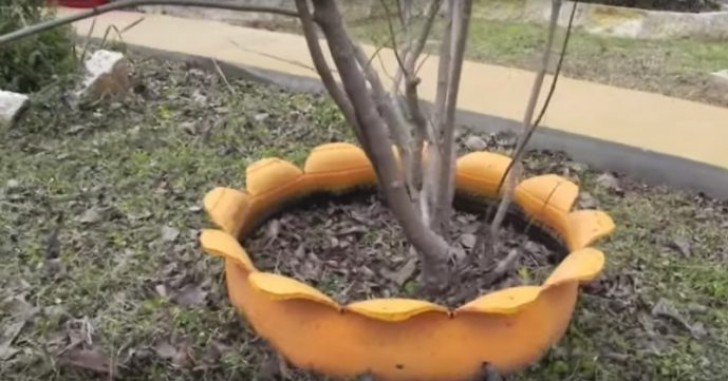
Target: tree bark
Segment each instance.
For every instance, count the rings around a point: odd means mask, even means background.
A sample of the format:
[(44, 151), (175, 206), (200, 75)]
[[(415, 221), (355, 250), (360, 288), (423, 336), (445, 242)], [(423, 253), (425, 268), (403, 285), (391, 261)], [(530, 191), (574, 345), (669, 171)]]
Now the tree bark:
[(449, 270), (447, 262), (449, 249), (448, 243), (425, 226), (410, 202), (404, 186), (403, 179), (399, 170), (391, 148), (391, 141), (387, 134), (386, 129), (366, 86), (366, 81), (357, 61), (353, 44), (346, 30), (334, 0), (314, 0), (315, 17), (327, 39), (330, 51), (341, 77), (344, 88), (352, 103), (358, 121), (366, 138), (373, 143), (371, 147), (371, 154), (380, 184), (389, 206), (403, 229), (410, 243), (415, 247), (421, 258), (424, 284), (429, 289), (435, 291), (447, 285)]
[(470, 21), (470, 16), (472, 9), (472, 0), (452, 1), (455, 8), (450, 10), (454, 23), (449, 38), (453, 39), (450, 43), (454, 43), (453, 50), (449, 58), (450, 62), (447, 77), (447, 94), (445, 98), (444, 117), (441, 121), (441, 131), (442, 135), (440, 144), (442, 148), (442, 153), (438, 177), (440, 184), (438, 188), (434, 221), (435, 226), (442, 230), (444, 225), (451, 215), (454, 192), (455, 145), (454, 141), (455, 121), (455, 115), (465, 50)]

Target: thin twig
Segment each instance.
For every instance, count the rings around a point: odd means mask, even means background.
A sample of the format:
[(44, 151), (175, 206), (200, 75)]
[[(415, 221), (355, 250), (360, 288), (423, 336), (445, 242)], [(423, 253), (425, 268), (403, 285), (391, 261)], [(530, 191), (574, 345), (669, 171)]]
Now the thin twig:
[[(550, 59), (561, 6), (561, 0), (552, 0), (552, 11), (546, 45), (543, 53), (541, 66), (535, 77), (529, 100), (523, 122), (523, 132), (518, 142), (511, 161), (508, 166), (503, 176), (500, 180), (497, 189), (497, 194), (500, 194), (503, 186), (514, 175), (512, 170), (514, 166), (520, 162), (525, 151), (526, 146), (538, 125), (533, 122), (533, 117)], [(493, 223), (490, 229), (492, 231), (497, 231), (499, 226)], [(506, 197), (501, 197), (501, 203), (507, 203), (511, 201)], [(481, 239), (486, 228), (483, 225), (480, 230)], [(561, 54), (565, 56), (566, 43)], [(494, 240), (498, 237), (489, 237)], [(555, 84), (551, 87), (555, 90)]]
[(231, 94), (233, 96), (237, 95), (235, 90), (230, 83), (227, 78), (217, 61), (213, 58), (211, 59), (216, 70)]
[[(524, 250), (527, 240), (523, 240), (519, 247), (510, 251), (506, 257), (498, 262), (493, 270), (487, 273), (484, 283), (485, 287), (492, 285), (497, 280), (508, 272)], [(563, 183), (557, 183), (550, 192), (544, 202), (540, 210), (541, 215), (545, 211), (555, 193)], [(524, 230), (524, 235), (527, 236), (533, 224), (534, 218), (529, 218), (527, 225)], [(481, 259), (481, 266), (485, 271), (485, 265), (488, 257), (484, 255)], [(497, 247), (493, 247), (493, 253), (494, 255)], [(494, 234), (492, 230), (490, 234)]]
[(557, 64), (547, 96), (538, 116), (533, 124), (532, 131), (539, 126), (549, 106), (556, 89), (556, 87), (563, 65), (571, 35), (577, 7), (579, 0), (574, 0), (568, 23)]
[(425, 22), (416, 40), (408, 42), (411, 47), (406, 54), (404, 67), (402, 71), (398, 71), (395, 77), (393, 86), (398, 89), (403, 77), (406, 73), (412, 74), (414, 77), (419, 70), (413, 70), (415, 64), (423, 50), (427, 40), (427, 38), (430, 34), (434, 21), (443, 0), (431, 0), (427, 10)]
[(361, 127), (352, 104), (344, 90), (336, 81), (333, 75), (332, 70), (328, 65), (325, 58), (318, 39), (315, 22), (309, 9), (307, 0), (296, 0), (295, 4), (302, 24), (302, 30), (316, 71), (319, 75), (324, 86), (331, 97), (337, 105), (347, 122), (352, 128), (358, 140), (362, 145), (366, 152), (368, 152), (370, 144), (366, 137), (361, 131)]
[[(562, 45), (558, 62), (554, 74), (548, 94), (536, 120), (530, 128), (527, 140), (530, 140), (531, 136), (542, 120), (549, 106), (555, 91), (558, 80), (562, 69), (572, 30), (576, 11), (579, 0), (575, 0), (573, 5)], [(487, 231), (485, 220), (479, 229), (478, 239), (475, 247), (483, 247)], [(506, 173), (512, 171), (516, 161), (512, 161), (506, 169)], [(505, 174), (498, 186), (498, 192), (500, 192), (506, 178)], [(492, 205), (484, 217), (486, 220), (491, 213)], [(514, 152), (514, 157), (517, 155)], [(493, 222), (491, 225), (495, 225)], [(522, 155), (523, 153), (518, 154)]]
[(90, 47), (91, 41), (91, 36), (93, 32), (95, 29), (97, 19), (93, 19), (90, 27), (87, 33), (86, 37), (86, 41), (79, 59), (79, 62), (84, 63), (85, 61), (86, 55)]
[(116, 10), (138, 6), (155, 5), (174, 5), (196, 7), (203, 7), (217, 9), (223, 9), (236, 11), (270, 13), (284, 16), (297, 18), (298, 14), (294, 11), (276, 7), (259, 6), (242, 4), (230, 1), (204, 0), (120, 0), (97, 7), (90, 10), (46, 21), (0, 36), (0, 46), (27, 37), (31, 35), (81, 20)]
[(398, 45), (396, 40), (396, 35), (391, 19), (391, 15), (388, 7), (386, 4), (386, 0), (380, 0), (381, 4), (385, 12), (385, 16), (386, 18), (391, 40), (392, 48), (394, 54), (397, 62), (401, 70), (405, 70), (404, 62), (400, 56)]
[(287, 59), (274, 55), (258, 51), (252, 49), (246, 48), (242, 46), (231, 38), (228, 38), (228, 41), (235, 45), (238, 49), (272, 59), (289, 64), (312, 71), (312, 72), (316, 72), (315, 68), (301, 62)]
[(138, 25), (146, 19), (146, 17), (142, 16), (123, 28), (121, 29), (120, 33), (122, 34), (132, 29)]

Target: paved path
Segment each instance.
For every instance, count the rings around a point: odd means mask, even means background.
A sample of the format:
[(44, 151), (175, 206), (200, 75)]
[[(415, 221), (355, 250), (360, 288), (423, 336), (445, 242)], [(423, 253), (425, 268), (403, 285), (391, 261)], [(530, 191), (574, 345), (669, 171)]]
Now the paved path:
[[(554, 129), (689, 159), (728, 169), (728, 108), (722, 108), (650, 93), (618, 88), (562, 77), (551, 105), (543, 124)], [(180, 18), (146, 14), (144, 21), (125, 33), (123, 39), (128, 44), (171, 52), (208, 57), (234, 64), (315, 78), (307, 49), (302, 36), (241, 27), (213, 21)], [(464, 65), (459, 107), (464, 110), (514, 120), (521, 120), (533, 76), (533, 72), (468, 61)], [(113, 12), (98, 17), (93, 37), (102, 37), (108, 26), (115, 25), (120, 29), (139, 19), (142, 15), (130, 12)], [(429, 59), (422, 67), (420, 75), (423, 79), (419, 94), (426, 100), (434, 100), (437, 66), (436, 59)], [(381, 66), (377, 67), (383, 78), (387, 77), (385, 72), (392, 73), (396, 63), (390, 50), (382, 52)], [(75, 24), (77, 34), (86, 36), (92, 22), (89, 18)], [(76, 10), (61, 9), (59, 15), (67, 14)], [(372, 53), (373, 47), (365, 47)]]

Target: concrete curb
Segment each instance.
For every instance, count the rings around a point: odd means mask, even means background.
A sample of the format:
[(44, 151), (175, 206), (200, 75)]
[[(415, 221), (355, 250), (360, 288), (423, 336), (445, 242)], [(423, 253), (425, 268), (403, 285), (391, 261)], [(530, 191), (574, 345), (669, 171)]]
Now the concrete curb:
[[(603, 171), (612, 171), (629, 175), (651, 185), (666, 185), (680, 189), (701, 192), (716, 198), (728, 199), (728, 170), (715, 166), (683, 158), (647, 150), (609, 141), (561, 131), (547, 127), (541, 127), (535, 133), (528, 148), (540, 150), (562, 151), (574, 159)], [(227, 78), (239, 78), (257, 81), (295, 91), (318, 93), (325, 92), (322, 84), (316, 79), (285, 73), (260, 69), (218, 60), (217, 63)], [(457, 116), (460, 125), (473, 131), (482, 132), (514, 131), (520, 128), (522, 122), (478, 113), (459, 110)], [(214, 63), (210, 58), (128, 44), (128, 49), (142, 54), (161, 58), (185, 61), (211, 71), (215, 70)]]
[[(689, 38), (722, 39), (728, 38), (728, 11), (692, 13), (648, 10), (588, 3), (579, 3), (575, 15), (574, 25), (581, 28), (588, 33), (629, 38), (652, 39)], [(492, 7), (489, 12), (476, 15), (478, 18), (495, 20), (526, 21), (540, 23), (548, 22), (551, 9), (551, 0), (530, 0), (512, 1), (494, 0), (488, 4)], [(568, 25), (569, 15), (574, 4), (571, 0), (563, 3), (559, 23), (563, 26)]]

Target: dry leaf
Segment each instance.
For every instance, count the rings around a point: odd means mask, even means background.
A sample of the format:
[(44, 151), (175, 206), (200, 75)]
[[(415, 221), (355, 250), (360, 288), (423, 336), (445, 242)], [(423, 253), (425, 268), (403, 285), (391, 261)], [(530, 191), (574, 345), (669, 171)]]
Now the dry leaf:
[(194, 307), (204, 305), (208, 294), (209, 293), (201, 289), (201, 285), (188, 284), (174, 294), (172, 298), (177, 303), (186, 307)]
[(172, 242), (176, 240), (180, 233), (178, 229), (172, 227), (166, 226), (165, 225), (162, 229), (162, 241), (167, 242)]
[(98, 349), (84, 349), (76, 348), (68, 351), (63, 354), (60, 359), (62, 363), (78, 368), (105, 374), (116, 374), (115, 369), (112, 368), (112, 363), (108, 356)]
[(20, 349), (13, 347), (8, 345), (0, 344), (0, 361), (5, 361), (9, 360), (13, 357), (18, 353), (20, 352)]
[(618, 179), (610, 173), (604, 173), (596, 178), (596, 183), (600, 186), (607, 189), (617, 191), (621, 189)]
[(154, 347), (155, 353), (162, 359), (168, 360), (172, 359), (176, 357), (178, 353), (177, 349), (168, 342), (162, 342), (158, 344)]
[(578, 204), (581, 209), (595, 209), (598, 205), (597, 201), (590, 193), (586, 192), (580, 192), (579, 197)]
[(468, 248), (472, 248), (475, 244), (476, 243), (476, 239), (475, 235), (471, 234), (464, 234), (460, 236), (460, 241), (464, 247)]
[(92, 224), (100, 221), (102, 217), (100, 211), (95, 208), (91, 208), (93, 209), (89, 209), (80, 217), (79, 222), (86, 224)]
[(691, 257), (691, 245), (690, 240), (684, 237), (675, 237), (671, 243), (671, 247), (677, 250), (685, 257)]
[(487, 147), (487, 143), (481, 138), (477, 136), (471, 135), (473, 136), (470, 136), (466, 139), (465, 144), (467, 148), (473, 151), (482, 151), (486, 149)]

